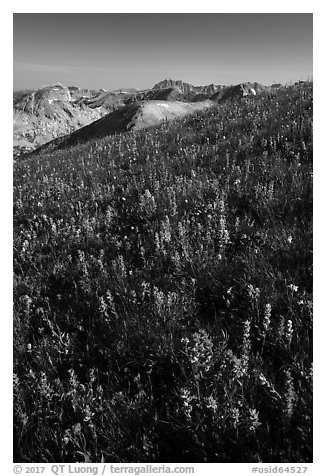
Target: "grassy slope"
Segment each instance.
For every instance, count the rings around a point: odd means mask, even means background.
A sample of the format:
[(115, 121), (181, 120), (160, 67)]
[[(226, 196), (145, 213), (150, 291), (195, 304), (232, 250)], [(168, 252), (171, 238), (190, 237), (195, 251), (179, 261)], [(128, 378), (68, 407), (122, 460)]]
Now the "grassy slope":
[(271, 99), (268, 95), (225, 105), (153, 129), (99, 140), (39, 158), (32, 158), (15, 165), (14, 242), (15, 460), (30, 462), (89, 461), (136, 462), (154, 461), (229, 462), (311, 462), (312, 355), (312, 86), (304, 84), (278, 91)]

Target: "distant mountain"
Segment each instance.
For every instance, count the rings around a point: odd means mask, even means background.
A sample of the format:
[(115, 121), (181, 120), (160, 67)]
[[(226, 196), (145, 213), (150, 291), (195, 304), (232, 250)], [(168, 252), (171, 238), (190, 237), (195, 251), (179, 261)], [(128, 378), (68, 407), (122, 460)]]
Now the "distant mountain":
[(221, 90), (224, 86), (218, 86), (213, 84), (206, 86), (194, 86), (188, 83), (185, 83), (179, 80), (166, 79), (154, 85), (151, 89), (140, 91), (125, 98), (125, 104), (138, 101), (151, 100), (160, 100), (175, 101), (194, 102), (203, 101), (210, 98), (215, 93)]
[(99, 138), (117, 133), (126, 132), (133, 130), (137, 130), (160, 124), (162, 121), (175, 119), (213, 106), (213, 102), (209, 101), (194, 103), (189, 103), (177, 101), (149, 101), (136, 102), (128, 105), (111, 113), (87, 126), (80, 129), (67, 136), (57, 139), (40, 147), (33, 153), (46, 152), (71, 146), (79, 143), (83, 143), (94, 138)]
[(206, 95), (211, 95), (222, 89), (225, 86), (211, 84), (207, 86), (194, 86), (188, 83), (184, 83), (183, 81), (179, 80), (166, 79), (154, 85), (152, 89), (159, 89), (176, 88), (184, 94), (188, 94), (192, 92), (199, 93), (208, 94)]
[(182, 93), (188, 93), (196, 88), (192, 85), (187, 83), (185, 83), (180, 80), (164, 79), (166, 80), (161, 81), (153, 86), (153, 89), (155, 89), (178, 88)]
[(17, 112), (25, 113), (46, 119), (60, 119), (66, 114), (72, 114), (72, 96), (69, 89), (60, 85), (54, 85), (30, 92), (14, 100), (14, 111)]
[[(67, 87), (60, 84), (55, 84), (33, 91), (19, 91), (14, 93), (13, 104), (14, 138), (14, 151), (16, 154), (34, 149), (42, 144), (71, 132), (90, 123), (115, 109), (119, 103), (104, 101), (100, 99), (107, 94), (102, 90), (98, 91), (89, 89), (84, 89), (73, 86)], [(125, 105), (120, 101), (122, 106)]]
[[(59, 137), (65, 136), (111, 113), (123, 108), (127, 105), (143, 103), (142, 108), (146, 116), (145, 101), (158, 101), (192, 103), (201, 103), (207, 100), (211, 100), (217, 103), (244, 97), (258, 95), (263, 91), (272, 89), (257, 83), (243, 83), (233, 86), (227, 86), (212, 84), (205, 86), (194, 86), (181, 80), (165, 79), (150, 89), (139, 91), (132, 88), (125, 89), (121, 88), (114, 91), (108, 92), (104, 89), (97, 90), (81, 88), (74, 86), (67, 87), (58, 83), (35, 90), (18, 91), (14, 92), (13, 104), (14, 112), (14, 154), (18, 155), (32, 150)], [(273, 85), (274, 89), (279, 85)]]
[(229, 99), (241, 98), (242, 97), (259, 95), (263, 91), (267, 90), (268, 88), (256, 82), (251, 83), (251, 82), (242, 83), (232, 86), (211, 84), (207, 86), (194, 86), (188, 83), (185, 83), (180, 80), (166, 79), (154, 85), (152, 91), (174, 91), (174, 96), (181, 100), (193, 102), (209, 99), (214, 100), (218, 102), (222, 102)]

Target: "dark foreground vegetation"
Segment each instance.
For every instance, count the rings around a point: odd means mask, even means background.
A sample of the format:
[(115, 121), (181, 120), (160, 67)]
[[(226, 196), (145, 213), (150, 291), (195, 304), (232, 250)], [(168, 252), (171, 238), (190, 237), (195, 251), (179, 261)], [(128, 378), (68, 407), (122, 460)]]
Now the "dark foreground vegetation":
[(304, 83), (279, 90), (271, 98), (268, 94), (218, 106), (212, 110), (146, 131), (111, 137), (40, 157), (34, 157), (15, 164), (14, 179), (14, 461), (25, 462), (312, 462), (312, 84)]

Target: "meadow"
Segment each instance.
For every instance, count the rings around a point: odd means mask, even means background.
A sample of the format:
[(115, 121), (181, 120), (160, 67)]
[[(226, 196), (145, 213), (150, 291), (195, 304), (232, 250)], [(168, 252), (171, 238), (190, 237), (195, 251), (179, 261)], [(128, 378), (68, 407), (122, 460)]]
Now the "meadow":
[(209, 110), (150, 129), (111, 137), (15, 162), (14, 173), (14, 462), (312, 462), (312, 83), (306, 82), (238, 101), (228, 101)]

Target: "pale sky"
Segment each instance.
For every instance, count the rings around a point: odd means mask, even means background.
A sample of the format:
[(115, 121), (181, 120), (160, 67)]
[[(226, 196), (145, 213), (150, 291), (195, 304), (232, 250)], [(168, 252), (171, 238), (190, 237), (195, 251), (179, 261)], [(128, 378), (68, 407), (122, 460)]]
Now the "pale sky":
[(68, 86), (73, 85), (83, 87), (113, 89), (123, 87), (148, 88), (164, 78), (181, 79), (194, 85), (219, 84), (234, 84), (246, 81), (255, 81), (268, 85), (274, 82), (284, 83), (312, 77), (313, 15), (296, 13), (264, 14), (241, 13), (227, 14), (217, 13), (205, 14), (195, 13), (167, 14), (163, 13), (149, 14), (120, 14), (108, 13), (98, 14), (52, 13), (46, 14), (18, 13), (14, 15), (14, 89), (36, 88), (57, 82)]

